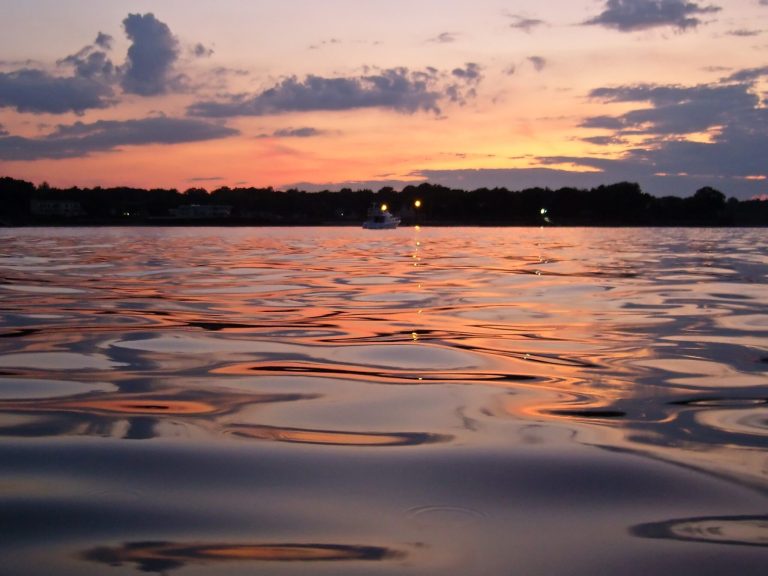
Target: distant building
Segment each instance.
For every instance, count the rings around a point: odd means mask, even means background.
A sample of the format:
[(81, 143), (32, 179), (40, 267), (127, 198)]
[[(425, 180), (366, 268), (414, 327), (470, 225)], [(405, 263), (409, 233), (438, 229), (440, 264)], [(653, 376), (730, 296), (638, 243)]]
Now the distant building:
[(183, 205), (169, 210), (170, 215), (175, 218), (186, 219), (225, 218), (231, 217), (232, 207), (228, 205), (207, 205), (192, 204), (188, 205)]
[(40, 216), (72, 217), (83, 216), (85, 213), (82, 208), (80, 202), (65, 200), (43, 200), (33, 199), (30, 204), (30, 210), (33, 215)]

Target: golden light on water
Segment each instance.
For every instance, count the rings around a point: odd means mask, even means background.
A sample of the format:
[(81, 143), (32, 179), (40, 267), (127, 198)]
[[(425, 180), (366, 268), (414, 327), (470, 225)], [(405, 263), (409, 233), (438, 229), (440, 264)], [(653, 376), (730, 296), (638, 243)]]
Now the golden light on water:
[[(455, 228), (428, 226), (371, 236), (354, 227), (191, 229), (32, 229), (2, 231), (6, 284), (0, 287), (5, 315), (0, 337), (0, 482), (18, 514), (18, 558), (2, 572), (24, 573), (23, 565), (39, 565), (47, 573), (82, 563), (82, 572), (191, 573), (307, 572), (345, 575), (402, 570), (451, 576), (497, 572), (525, 557), (521, 573), (567, 573), (571, 566), (553, 566), (545, 554), (583, 529), (588, 534), (567, 551), (582, 550), (585, 574), (608, 543), (618, 556), (642, 557), (659, 547), (679, 546), (682, 563), (699, 549), (707, 563), (713, 559), (696, 530), (721, 530), (708, 540), (740, 557), (765, 541), (764, 491), (766, 423), (763, 384), (768, 360), (762, 332), (767, 292), (746, 276), (760, 273), (767, 241), (757, 229), (526, 228)], [(531, 556), (511, 549), (501, 526), (515, 526), (532, 506)], [(393, 207), (414, 219), (415, 195)], [(95, 529), (67, 541), (73, 520)], [(664, 495), (636, 504), (636, 494)], [(702, 267), (702, 258), (714, 258), (718, 267)], [(658, 571), (654, 561), (639, 571)]]
[(211, 562), (236, 561), (262, 561), (291, 562), (363, 560), (372, 561), (400, 557), (402, 553), (382, 547), (338, 544), (264, 543), (253, 544), (146, 542), (132, 542), (114, 548), (98, 547), (87, 551), (82, 555), (86, 559), (116, 566), (122, 563), (135, 563), (141, 566), (149, 566), (169, 564), (181, 566), (205, 564)]

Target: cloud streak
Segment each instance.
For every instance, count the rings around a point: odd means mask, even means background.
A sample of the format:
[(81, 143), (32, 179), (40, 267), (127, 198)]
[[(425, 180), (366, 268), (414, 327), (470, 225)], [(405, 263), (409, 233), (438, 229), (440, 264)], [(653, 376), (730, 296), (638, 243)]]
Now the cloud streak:
[(263, 116), (290, 112), (337, 111), (371, 108), (383, 108), (406, 114), (412, 114), (420, 111), (440, 113), (439, 102), (446, 98), (452, 101), (461, 102), (474, 94), (474, 87), (481, 79), (479, 66), (470, 62), (463, 68), (455, 68), (451, 74), (451, 81), (446, 81), (444, 75), (432, 68), (414, 71), (404, 67), (385, 69), (372, 74), (349, 77), (327, 77), (308, 75), (303, 79), (293, 76), (284, 79), (272, 87), (254, 95), (237, 95), (218, 101), (205, 101), (194, 104), (188, 110), (189, 115), (204, 117)]
[(191, 51), (194, 57), (199, 58), (209, 58), (214, 54), (214, 50), (206, 46), (201, 43), (197, 43), (192, 47)]
[(547, 61), (545, 58), (538, 56), (532, 56), (527, 58), (527, 59), (538, 73), (545, 69), (547, 65)]
[(449, 32), (443, 32), (437, 36), (430, 39), (427, 41), (434, 43), (453, 43), (457, 41), (459, 35), (457, 33)]
[(276, 130), (271, 133), (260, 134), (257, 138), (311, 138), (327, 134), (327, 132), (313, 127), (301, 127), (297, 128), (285, 128)]
[(700, 17), (718, 12), (722, 9), (713, 5), (703, 6), (698, 3), (684, 0), (607, 0), (603, 11), (597, 16), (584, 23), (588, 25), (599, 25), (625, 32), (630, 32), (660, 27), (672, 27), (683, 30), (697, 27), (702, 22)]
[(61, 125), (54, 132), (39, 138), (30, 138), (8, 135), (0, 137), (0, 159), (23, 161), (42, 159), (57, 159), (90, 156), (92, 153), (113, 151), (123, 146), (133, 146), (153, 144), (175, 144), (204, 141), (229, 137), (239, 134), (237, 130), (200, 120), (158, 117), (137, 120), (117, 121), (98, 121), (91, 123), (78, 122), (71, 125)]
[(510, 18), (514, 20), (510, 26), (511, 28), (523, 31), (527, 33), (531, 33), (535, 29), (546, 24), (543, 20), (525, 17), (518, 15), (510, 15)]
[(289, 128), (276, 130), (272, 136), (284, 138), (308, 138), (322, 135), (326, 132), (312, 127), (302, 127), (300, 128)]
[(8, 73), (0, 73), (0, 107), (13, 107), (19, 112), (60, 114), (71, 112), (81, 114), (90, 109), (107, 108), (114, 103), (114, 92), (109, 85), (96, 78), (80, 76), (68, 77), (58, 77), (39, 70), (31, 69), (22, 69)]
[(648, 102), (651, 107), (635, 109), (618, 116), (601, 116), (589, 118), (584, 122), (583, 127), (614, 129), (635, 134), (682, 135), (702, 132), (717, 126), (730, 124), (743, 114), (751, 111), (759, 104), (759, 98), (751, 92), (749, 84), (703, 85), (690, 87), (662, 85), (641, 84), (628, 86), (596, 88), (590, 92), (590, 97), (607, 102)]
[(763, 32), (759, 30), (745, 29), (737, 29), (726, 32), (727, 35), (738, 37), (753, 37), (761, 35)]

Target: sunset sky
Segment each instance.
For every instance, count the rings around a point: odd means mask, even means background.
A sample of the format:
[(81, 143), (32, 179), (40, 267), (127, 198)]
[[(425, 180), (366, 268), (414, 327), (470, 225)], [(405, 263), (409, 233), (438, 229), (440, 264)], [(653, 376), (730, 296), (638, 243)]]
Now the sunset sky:
[(481, 187), (590, 186), (633, 180), (653, 195), (690, 195), (705, 184), (742, 199), (768, 193), (768, 0), (507, 0), (235, 0), (203, 1), (0, 0), (0, 174), (51, 185), (173, 187), (259, 186), (321, 188), (401, 186), (426, 181), (468, 189)]

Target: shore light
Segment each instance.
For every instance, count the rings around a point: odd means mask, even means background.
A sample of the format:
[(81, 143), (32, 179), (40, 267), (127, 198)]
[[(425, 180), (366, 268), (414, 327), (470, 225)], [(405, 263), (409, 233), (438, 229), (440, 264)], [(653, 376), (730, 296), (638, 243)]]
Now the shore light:
[(388, 207), (386, 203), (383, 203), (380, 208), (382, 212), (387, 211)]
[(414, 206), (416, 208), (420, 208), (422, 203), (421, 204), (421, 200), (417, 199), (416, 201), (415, 199)]

